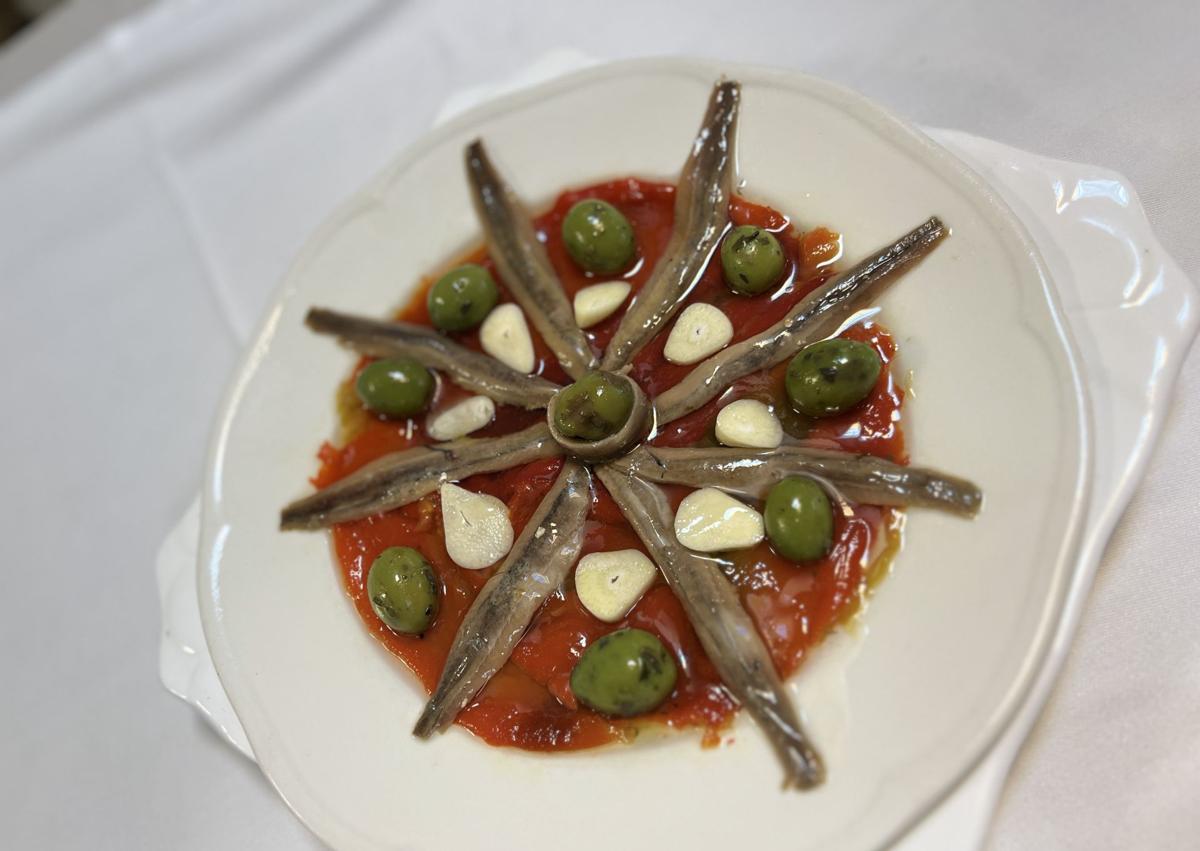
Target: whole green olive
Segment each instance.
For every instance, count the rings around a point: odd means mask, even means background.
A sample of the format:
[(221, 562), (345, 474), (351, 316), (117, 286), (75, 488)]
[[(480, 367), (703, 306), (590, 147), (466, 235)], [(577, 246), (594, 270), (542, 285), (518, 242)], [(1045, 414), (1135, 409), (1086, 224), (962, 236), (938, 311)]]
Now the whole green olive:
[(357, 395), (367, 408), (377, 413), (392, 417), (408, 417), (421, 411), (427, 405), (433, 386), (433, 377), (421, 363), (407, 356), (374, 361), (361, 371), (355, 385)]
[(435, 282), (428, 293), (427, 304), (432, 323), (438, 328), (445, 331), (463, 331), (479, 325), (497, 303), (499, 296), (497, 285), (488, 270), (476, 264), (466, 264), (450, 270)]
[(367, 592), (373, 611), (385, 625), (396, 632), (416, 635), (425, 632), (436, 617), (439, 607), (438, 585), (431, 567), (418, 550), (408, 547), (392, 547), (383, 551), (372, 564), (367, 577)]
[(576, 382), (559, 391), (554, 401), (554, 423), (561, 433), (570, 438), (595, 441), (603, 439), (617, 433), (628, 420), (634, 404), (634, 393), (627, 383), (611, 375), (599, 371), (586, 374)]
[(635, 254), (635, 240), (632, 226), (623, 214), (612, 205), (599, 199), (590, 198), (579, 201), (572, 206), (562, 222), (562, 238), (567, 251), (574, 261), (586, 271), (604, 274), (613, 274), (621, 271), (629, 265)]
[(770, 490), (765, 504), (764, 521), (767, 536), (777, 551), (785, 557), (794, 561), (804, 561), (827, 556), (832, 544), (833, 526), (833, 513), (829, 499), (820, 485), (811, 478), (796, 476), (783, 479)]
[(808, 346), (795, 356), (787, 368), (785, 382), (787, 394), (795, 410), (812, 417), (825, 417), (843, 413), (860, 403), (870, 394), (876, 383), (882, 368), (880, 358), (872, 347), (862, 342), (840, 339), (829, 339)]
[(671, 653), (654, 634), (635, 628), (625, 628), (609, 634), (588, 646), (573, 670), (570, 679), (571, 691), (582, 704), (607, 715), (625, 717), (646, 713), (660, 706), (671, 694), (677, 678), (677, 668)]
[(724, 238), (720, 253), (723, 272), (727, 284), (738, 293), (752, 295), (762, 293), (778, 282), (786, 265), (784, 252), (777, 238), (771, 232), (755, 226), (746, 225), (733, 228)]

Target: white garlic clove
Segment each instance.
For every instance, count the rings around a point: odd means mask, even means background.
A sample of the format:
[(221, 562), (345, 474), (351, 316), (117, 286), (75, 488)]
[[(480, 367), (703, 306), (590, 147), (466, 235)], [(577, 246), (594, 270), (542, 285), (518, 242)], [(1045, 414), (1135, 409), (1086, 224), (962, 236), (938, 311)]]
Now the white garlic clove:
[(573, 303), (576, 322), (580, 328), (587, 328), (597, 324), (610, 316), (625, 302), (631, 290), (631, 285), (623, 281), (612, 281), (584, 287), (575, 294)]
[(728, 404), (719, 411), (715, 425), (715, 433), (718, 441), (727, 446), (749, 448), (762, 448), (769, 449), (778, 447), (782, 443), (783, 432), (781, 424), (767, 405), (757, 400), (749, 399), (741, 399)]
[(512, 302), (496, 306), (487, 316), (480, 327), (480, 342), (485, 352), (518, 372), (529, 373), (533, 371), (535, 364), (535, 356), (532, 338), (524, 315), (520, 307)]
[(575, 572), (575, 587), (580, 601), (587, 610), (602, 621), (613, 623), (624, 618), (653, 583), (657, 575), (657, 567), (644, 553), (633, 549), (591, 553), (580, 560)]
[(462, 437), (488, 425), (495, 416), (495, 404), (488, 396), (474, 396), (454, 404), (443, 410), (431, 415), (426, 421), (426, 433), (436, 441), (449, 441)]
[(447, 482), (440, 490), (443, 527), (447, 552), (452, 560), (462, 568), (481, 569), (496, 563), (510, 550), (514, 540), (514, 533), (505, 504), (491, 495), (474, 493)]
[(759, 512), (716, 488), (703, 488), (688, 495), (681, 503), (676, 513), (674, 525), (676, 536), (682, 545), (698, 552), (714, 552), (751, 547), (764, 539), (764, 520)]
[(664, 348), (664, 356), (670, 362), (683, 365), (696, 363), (723, 349), (733, 339), (733, 327), (727, 316), (713, 305), (704, 303), (693, 303), (681, 312), (671, 330)]

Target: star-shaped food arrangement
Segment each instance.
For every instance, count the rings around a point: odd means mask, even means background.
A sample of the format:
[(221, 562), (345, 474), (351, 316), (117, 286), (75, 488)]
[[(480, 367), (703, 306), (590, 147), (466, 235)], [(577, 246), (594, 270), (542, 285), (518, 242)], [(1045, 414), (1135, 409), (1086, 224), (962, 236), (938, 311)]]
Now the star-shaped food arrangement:
[(895, 343), (861, 311), (885, 284), (940, 243), (948, 230), (933, 217), (844, 272), (832, 273), (841, 241), (821, 228), (800, 236), (780, 214), (734, 196), (734, 147), (741, 95), (737, 82), (717, 83), (676, 186), (627, 179), (563, 195), (555, 209), (535, 221), (494, 167), (481, 140), (466, 147), (466, 169), (487, 248), (441, 276), (398, 322), (312, 309), (306, 323), (363, 355), (348, 402), (351, 439), (324, 448), (318, 491), (283, 508), (283, 529), (333, 528), (349, 591), (377, 635), (419, 675), (431, 694), (413, 732), (423, 739), (459, 720), (489, 742), (543, 750), (575, 749), (633, 736), (644, 723), (720, 728), (740, 706), (749, 712), (783, 764), (785, 785), (808, 788), (821, 783), (825, 769), (782, 682), (812, 644), (854, 609), (904, 507), (917, 505), (973, 516), (983, 496), (970, 482), (907, 464), (899, 428), (901, 391), (888, 371)]

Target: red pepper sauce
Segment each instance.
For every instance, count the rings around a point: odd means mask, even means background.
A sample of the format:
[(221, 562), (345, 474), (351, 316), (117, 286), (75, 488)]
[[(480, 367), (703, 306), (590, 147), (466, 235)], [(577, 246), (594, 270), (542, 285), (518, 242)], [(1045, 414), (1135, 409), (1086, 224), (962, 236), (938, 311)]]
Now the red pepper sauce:
[[(541, 751), (579, 749), (631, 738), (647, 723), (704, 730), (706, 743), (714, 744), (736, 710), (680, 605), (661, 577), (620, 624), (603, 624), (580, 604), (570, 576), (561, 592), (547, 601), (511, 658), (456, 721), (488, 743)], [(435, 686), (456, 631), (479, 590), (496, 569), (460, 569), (447, 556), (436, 493), (401, 509), (333, 527), (333, 541), (345, 586), (368, 630), (413, 671), (428, 692)], [(853, 517), (836, 516), (834, 545), (828, 558), (798, 565), (777, 555), (767, 542), (733, 555), (731, 576), (782, 674), (791, 674), (831, 629), (856, 611), (872, 579), (898, 546), (901, 515), (893, 510), (859, 505)], [(846, 415), (812, 422), (790, 411), (782, 386), (786, 364), (739, 381), (719, 399), (666, 427), (654, 440), (659, 445), (713, 444), (713, 422), (720, 407), (734, 398), (753, 397), (774, 404), (789, 435), (906, 462), (899, 414), (904, 393), (896, 386), (889, 365), (896, 347), (885, 329), (866, 321), (845, 331), (844, 336), (871, 343), (885, 364), (876, 387), (862, 405)], [(680, 667), (675, 692), (655, 713), (630, 720), (611, 720), (578, 705), (569, 689), (569, 674), (588, 643), (626, 625), (656, 633), (673, 652)], [(786, 272), (776, 288), (753, 298), (733, 294), (723, 283), (719, 258), (714, 255), (688, 299), (718, 305), (732, 319), (736, 341), (754, 335), (780, 319), (798, 300), (832, 275), (832, 264), (841, 256), (840, 236), (821, 227), (801, 234), (779, 212), (735, 198), (729, 211), (734, 225), (754, 224), (776, 233), (788, 257)], [(597, 196), (617, 206), (634, 225), (639, 259), (624, 277), (637, 292), (667, 244), (673, 222), (674, 186), (630, 178), (565, 192), (536, 223), (568, 297), (597, 279), (579, 270), (567, 255), (560, 236), (561, 221), (573, 202)], [(421, 638), (394, 634), (376, 619), (365, 590), (366, 573), (381, 551), (396, 545), (414, 546), (426, 556), (442, 584), (442, 606), (436, 621)], [(344, 425), (342, 446), (322, 445), (315, 485), (324, 487), (383, 454), (429, 442), (420, 419), (397, 423), (365, 413), (354, 398), (351, 377), (339, 392)], [(469, 490), (491, 494), (506, 502), (518, 536), (559, 471), (561, 459), (534, 462), (506, 472), (471, 477), (461, 484)], [(582, 553), (644, 547), (598, 479), (593, 481), (594, 495)], [(652, 397), (680, 380), (691, 367), (671, 364), (663, 358), (664, 331), (636, 357), (631, 374)], [(496, 420), (476, 436), (505, 434), (544, 418), (544, 414), (498, 404)], [(567, 379), (533, 328), (538, 373), (561, 384)], [(407, 321), (428, 324), (427, 281), (397, 316)], [(608, 343), (619, 321), (621, 311), (587, 331), (598, 350)], [(469, 394), (441, 380), (431, 407), (435, 411)], [(512, 300), (483, 248), (466, 258), (489, 267), (501, 286), (501, 301)], [(479, 349), (477, 331), (453, 335), (459, 343)], [(665, 488), (676, 506), (688, 490), (672, 486)]]

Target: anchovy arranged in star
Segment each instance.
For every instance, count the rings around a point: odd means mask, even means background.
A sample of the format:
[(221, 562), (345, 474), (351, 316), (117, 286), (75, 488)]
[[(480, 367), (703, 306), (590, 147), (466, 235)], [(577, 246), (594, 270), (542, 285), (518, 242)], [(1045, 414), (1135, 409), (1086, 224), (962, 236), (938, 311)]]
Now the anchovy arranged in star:
[(378, 357), (408, 356), (418, 360), (427, 366), (445, 373), (461, 386), (488, 396), (497, 402), (532, 409), (544, 408), (559, 388), (545, 379), (521, 373), (487, 355), (462, 346), (429, 328), (402, 322), (390, 322), (355, 316), (320, 308), (312, 308), (306, 318), (306, 324), (315, 332), (337, 337), (342, 343), (361, 354)]
[(536, 460), (562, 455), (562, 451), (543, 422), (524, 430), (500, 437), (483, 439), (465, 438), (447, 443), (419, 446), (382, 456), (329, 486), (290, 504), (281, 511), (281, 529), (315, 529), (384, 512), (408, 504), (436, 490), (444, 483), (483, 473), (497, 472)]
[(565, 371), (573, 378), (578, 378), (596, 365), (596, 358), (585, 335), (575, 322), (573, 310), (527, 215), (515, 194), (494, 168), (481, 141), (477, 140), (469, 145), (466, 152), (466, 167), (476, 209), (483, 228), (489, 251), (506, 285), (556, 356)]
[(438, 682), (413, 732), (423, 739), (446, 728), (505, 663), (547, 597), (558, 590), (580, 554), (586, 517), (591, 505), (588, 469), (573, 461), (567, 462), (498, 570), (482, 588), (460, 626)]
[(785, 771), (785, 785), (808, 789), (822, 782), (825, 773), (822, 761), (807, 737), (789, 697), (777, 673), (768, 650), (734, 588), (716, 561), (689, 551), (678, 542), (673, 531), (673, 513), (663, 492), (655, 485), (604, 464), (596, 471), (664, 574), (672, 590), (682, 604), (703, 647), (730, 693), (745, 707), (769, 739)]
[(884, 283), (909, 264), (923, 256), (942, 239), (947, 231), (935, 216), (891, 244), (877, 251), (849, 270), (833, 278), (798, 302), (784, 318), (761, 333), (726, 348), (697, 365), (686, 377), (656, 398), (659, 425), (666, 424), (699, 408), (744, 376), (774, 366), (830, 333)]
[(735, 157), (734, 150), (740, 91), (739, 83), (727, 81), (714, 86), (703, 122), (681, 173), (676, 192), (674, 227), (666, 250), (622, 319), (607, 348), (602, 363), (604, 369), (616, 371), (625, 366), (647, 342), (657, 334), (679, 309), (717, 248), (728, 224)]
[(649, 481), (684, 485), (696, 488), (713, 487), (757, 499), (765, 499), (769, 490), (785, 477), (800, 475), (826, 480), (851, 501), (875, 505), (933, 508), (973, 517), (982, 505), (982, 491), (969, 481), (926, 468), (900, 465), (871, 455), (860, 455), (844, 451), (784, 445), (770, 451), (723, 447), (665, 447), (643, 446), (609, 464), (617, 470)]

